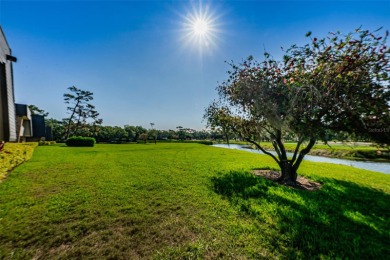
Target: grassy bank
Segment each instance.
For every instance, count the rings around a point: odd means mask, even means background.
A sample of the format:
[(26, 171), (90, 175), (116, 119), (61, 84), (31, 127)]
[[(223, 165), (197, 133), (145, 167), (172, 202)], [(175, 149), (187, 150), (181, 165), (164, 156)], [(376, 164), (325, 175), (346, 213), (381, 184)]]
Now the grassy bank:
[(0, 153), (0, 182), (6, 177), (7, 173), (17, 166), (31, 158), (34, 150), (38, 143), (6, 143), (3, 150)]
[(344, 166), (304, 162), (299, 173), (322, 183), (322, 190), (315, 192), (296, 190), (278, 185), (250, 174), (251, 169), (259, 167), (276, 167), (273, 161), (266, 156), (196, 144), (167, 144), (123, 145), (99, 145), (89, 148), (75, 148), (58, 146), (43, 146), (37, 148), (32, 159), (15, 169), (0, 186), (0, 258), (11, 259), (41, 258), (45, 259), (102, 258), (132, 259), (143, 258), (169, 259), (222, 258), (240, 259), (249, 258), (358, 258), (382, 259), (390, 253), (388, 245), (390, 225), (390, 176)]
[[(321, 144), (317, 144), (313, 147), (309, 153), (310, 155), (323, 156), (327, 157), (347, 159), (356, 160), (364, 160), (390, 162), (390, 153), (388, 150), (379, 148), (369, 145), (355, 144), (351, 143), (350, 145), (339, 143), (330, 143), (330, 145)], [(294, 152), (297, 143), (285, 143), (285, 147), (288, 152)], [(273, 145), (269, 142), (261, 142), (262, 146), (267, 150), (274, 150)], [(230, 143), (252, 146), (246, 142), (234, 142), (234, 141)]]

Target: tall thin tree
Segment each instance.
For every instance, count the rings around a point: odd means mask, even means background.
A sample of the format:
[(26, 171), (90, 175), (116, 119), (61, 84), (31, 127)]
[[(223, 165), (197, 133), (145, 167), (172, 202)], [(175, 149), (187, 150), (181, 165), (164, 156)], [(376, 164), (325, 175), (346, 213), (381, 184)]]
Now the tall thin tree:
[(89, 105), (89, 101), (93, 100), (93, 93), (89, 91), (78, 89), (78, 88), (74, 86), (72, 86), (67, 89), (71, 92), (70, 93), (66, 93), (62, 96), (64, 96), (64, 101), (66, 104), (70, 104), (67, 108), (70, 114), (66, 128), (65, 136), (67, 140), (68, 137), (69, 139), (71, 125), (75, 117), (78, 116), (78, 125), (80, 122), (81, 116), (85, 116), (84, 114), (86, 105)]

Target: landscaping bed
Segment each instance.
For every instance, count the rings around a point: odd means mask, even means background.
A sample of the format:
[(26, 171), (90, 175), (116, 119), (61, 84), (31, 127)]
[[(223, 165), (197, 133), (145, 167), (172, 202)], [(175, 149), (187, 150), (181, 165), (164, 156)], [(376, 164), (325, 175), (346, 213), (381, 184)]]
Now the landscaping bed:
[(0, 152), (0, 182), (6, 177), (7, 173), (22, 163), (30, 159), (32, 155), (35, 148), (37, 147), (38, 143), (6, 143), (3, 148)]

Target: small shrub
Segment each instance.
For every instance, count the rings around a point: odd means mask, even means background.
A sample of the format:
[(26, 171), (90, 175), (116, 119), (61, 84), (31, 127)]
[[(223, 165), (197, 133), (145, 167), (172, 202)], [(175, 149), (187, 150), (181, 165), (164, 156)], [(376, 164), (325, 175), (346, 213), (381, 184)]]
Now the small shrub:
[(40, 141), (39, 141), (38, 145), (41, 146), (52, 145), (57, 143), (54, 141), (46, 141), (42, 140)]
[(93, 147), (96, 142), (97, 141), (93, 138), (91, 137), (87, 137), (73, 136), (75, 137), (71, 137), (66, 140), (66, 144), (67, 146), (78, 147)]

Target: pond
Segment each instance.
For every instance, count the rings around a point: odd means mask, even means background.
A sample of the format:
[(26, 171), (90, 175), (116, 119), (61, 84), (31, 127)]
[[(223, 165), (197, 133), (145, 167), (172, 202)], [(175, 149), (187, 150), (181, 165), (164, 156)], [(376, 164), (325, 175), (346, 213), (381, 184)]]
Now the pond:
[[(390, 174), (390, 163), (380, 162), (358, 161), (343, 159), (324, 157), (318, 156), (306, 155), (304, 158), (305, 161), (320, 162), (324, 162), (329, 163), (346, 165), (367, 170), (379, 172), (387, 174)], [(216, 147), (234, 149), (246, 151), (254, 153), (263, 154), (260, 150), (247, 148), (245, 146), (234, 144), (226, 145), (228, 144), (216, 144), (211, 146)], [(287, 155), (292, 157), (294, 155), (291, 153), (287, 153)], [(276, 155), (276, 152), (270, 151), (272, 154)]]

